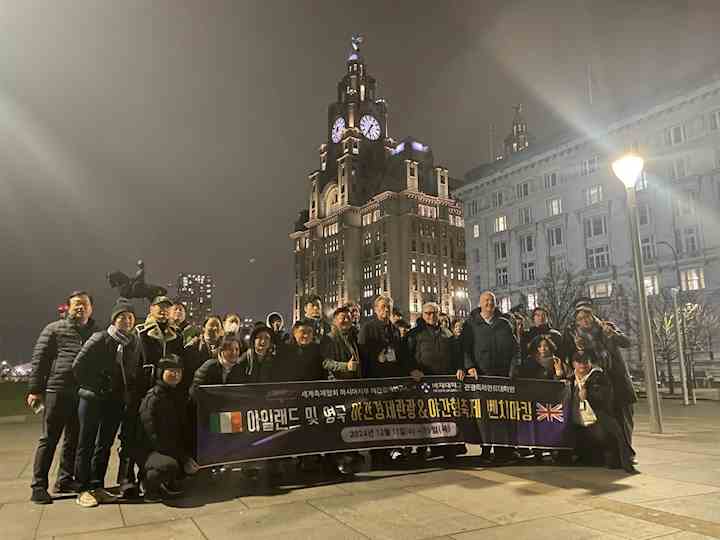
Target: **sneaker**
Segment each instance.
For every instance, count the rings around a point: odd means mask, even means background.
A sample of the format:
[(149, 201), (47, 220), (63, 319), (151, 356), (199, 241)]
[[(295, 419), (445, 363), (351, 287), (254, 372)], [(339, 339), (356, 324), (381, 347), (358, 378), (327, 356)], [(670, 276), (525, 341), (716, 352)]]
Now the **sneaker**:
[(173, 482), (161, 483), (161, 490), (168, 496), (173, 497), (182, 495), (184, 492), (176, 483)]
[(104, 504), (114, 502), (116, 501), (118, 497), (110, 492), (103, 488), (97, 488), (91, 491), (92, 494), (98, 502), (100, 504)]
[(100, 503), (93, 493), (92, 491), (84, 491), (77, 497), (76, 502), (79, 506), (86, 508), (98, 507)]
[(52, 504), (53, 500), (46, 489), (41, 487), (32, 488), (32, 493), (30, 501), (36, 504)]
[(57, 481), (55, 484), (53, 489), (55, 493), (62, 494), (79, 494), (81, 491), (81, 487), (79, 483), (73, 480), (66, 480), (64, 481)]

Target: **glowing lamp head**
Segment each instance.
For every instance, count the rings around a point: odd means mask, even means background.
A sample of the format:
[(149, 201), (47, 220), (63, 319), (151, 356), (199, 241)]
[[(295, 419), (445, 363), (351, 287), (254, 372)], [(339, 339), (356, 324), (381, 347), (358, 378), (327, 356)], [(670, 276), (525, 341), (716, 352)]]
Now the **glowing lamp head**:
[(612, 169), (614, 173), (623, 183), (628, 190), (634, 187), (642, 172), (644, 165), (644, 159), (638, 155), (630, 153), (623, 156), (612, 163)]

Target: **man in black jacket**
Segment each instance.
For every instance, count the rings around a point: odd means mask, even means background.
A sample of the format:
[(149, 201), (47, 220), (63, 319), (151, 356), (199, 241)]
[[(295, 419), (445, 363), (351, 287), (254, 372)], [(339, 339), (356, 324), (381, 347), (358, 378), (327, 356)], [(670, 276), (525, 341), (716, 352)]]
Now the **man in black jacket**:
[(485, 291), (480, 295), (479, 308), (474, 309), (464, 327), (461, 338), (463, 343), (464, 363), (468, 376), (476, 378), (480, 375), (507, 377), (511, 375), (511, 370), (517, 365), (519, 348), (512, 326), (496, 307), (496, 297), (491, 291)]
[(292, 330), (293, 339), (285, 345), (281, 346), (272, 371), (272, 382), (309, 381), (322, 380), (326, 378), (322, 363), (322, 355), (320, 346), (315, 340), (312, 321), (302, 320), (294, 324)]
[(458, 359), (453, 357), (452, 350), (452, 333), (446, 328), (441, 325), (439, 320), (440, 310), (439, 305), (433, 302), (427, 302), (422, 307), (422, 317), (416, 321), (416, 325), (407, 335), (408, 364), (426, 375), (455, 375), (462, 364)]
[(368, 378), (401, 377), (408, 375), (407, 359), (399, 331), (392, 323), (390, 317), (392, 310), (393, 301), (391, 297), (381, 295), (375, 299), (374, 304), (375, 318), (367, 321), (362, 325), (359, 336), (358, 341), (363, 369), (363, 377)]
[[(512, 325), (496, 307), (496, 297), (491, 291), (484, 291), (480, 296), (479, 307), (473, 310), (463, 329), (461, 337), (464, 355), (464, 363), (468, 376), (477, 379), (479, 375), (508, 377), (514, 375), (519, 363), (519, 348)], [(495, 446), (493, 456), (494, 462), (503, 462), (511, 460), (513, 452), (511, 448)], [(462, 380), (465, 374), (458, 372), (458, 378)], [(484, 454), (489, 450), (489, 446), (484, 444)]]
[(161, 359), (157, 364), (155, 385), (148, 392), (141, 403), (139, 411), (141, 426), (141, 436), (137, 454), (138, 462), (142, 464), (143, 489), (145, 502), (158, 502), (167, 496), (178, 495), (182, 493), (177, 484), (183, 472), (192, 475), (199, 470), (197, 463), (186, 452), (184, 444), (185, 415), (178, 413), (182, 399), (178, 394), (177, 389), (183, 374), (182, 365), (177, 354)]
[(75, 458), (78, 435), (77, 388), (72, 369), (73, 362), (85, 342), (97, 330), (92, 316), (92, 299), (86, 291), (74, 291), (68, 298), (68, 310), (65, 318), (49, 324), (42, 330), (34, 349), (32, 359), (32, 370), (29, 383), (28, 405), (35, 410), (44, 406), (42, 435), (39, 441), (34, 460), (31, 501), (40, 504), (49, 504), (53, 501), (48, 492), (48, 476), (55, 451), (61, 435), (65, 433), (55, 492), (60, 493), (77, 492), (77, 486), (73, 479)]
[[(457, 375), (458, 370), (462, 368), (462, 357), (453, 356), (453, 336), (449, 329), (440, 324), (440, 306), (434, 302), (427, 302), (422, 307), (422, 317), (416, 321), (416, 326), (407, 334), (407, 348), (410, 366), (426, 375)], [(461, 444), (438, 447), (435, 451), (449, 460), (453, 460), (458, 454), (466, 453), (466, 446)], [(427, 449), (421, 447), (416, 451), (421, 455), (427, 455)]]
[(311, 324), (315, 343), (320, 343), (325, 335), (329, 334), (331, 330), (329, 323), (324, 318), (322, 312), (322, 304), (320, 298), (316, 296), (313, 296), (306, 299), (304, 306), (304, 317), (305, 321)]

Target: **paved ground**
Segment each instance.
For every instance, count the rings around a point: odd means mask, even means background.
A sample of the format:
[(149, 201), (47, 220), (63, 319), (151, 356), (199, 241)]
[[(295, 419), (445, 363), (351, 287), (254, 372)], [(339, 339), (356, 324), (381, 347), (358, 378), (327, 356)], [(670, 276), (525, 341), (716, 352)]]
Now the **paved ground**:
[(352, 482), (285, 485), (271, 493), (257, 493), (231, 473), (223, 479), (198, 478), (192, 494), (170, 504), (112, 504), (89, 510), (78, 507), (72, 498), (57, 500), (53, 505), (41, 507), (27, 503), (32, 455), (39, 424), (0, 424), (0, 539), (16, 540), (50, 538), (81, 540), (140, 539), (223, 539), (227, 538), (330, 539), (380, 538), (385, 539), (454, 538), (459, 540), (484, 539), (581, 539), (585, 538), (695, 540), (720, 536), (720, 402), (702, 402), (694, 408), (683, 408), (678, 402), (665, 402), (666, 434), (649, 435), (646, 416), (640, 406), (636, 442), (642, 474), (630, 477), (615, 471), (577, 467), (521, 466), (498, 468), (474, 467), (474, 457), (464, 458), (455, 469), (435, 468), (365, 473)]

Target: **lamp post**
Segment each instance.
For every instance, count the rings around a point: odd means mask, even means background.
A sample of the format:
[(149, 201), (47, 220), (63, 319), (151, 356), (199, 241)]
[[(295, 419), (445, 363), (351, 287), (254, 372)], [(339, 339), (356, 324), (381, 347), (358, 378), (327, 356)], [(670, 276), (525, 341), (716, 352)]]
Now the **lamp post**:
[(672, 288), (671, 290), (673, 301), (675, 321), (676, 338), (681, 372), (681, 378), (683, 393), (683, 400), (685, 405), (689, 405), (688, 384), (685, 357), (686, 340), (685, 335), (685, 312), (684, 307), (681, 311), (678, 306), (678, 297), (681, 291), (682, 283), (677, 250), (668, 241), (659, 241), (656, 245), (663, 245), (670, 249), (673, 255), (674, 260), (677, 284), (677, 288)]
[(638, 155), (632, 153), (623, 156), (612, 163), (612, 169), (614, 173), (623, 183), (626, 189), (628, 216), (628, 221), (630, 228), (630, 242), (632, 247), (635, 282), (639, 297), (641, 337), (645, 376), (650, 418), (650, 432), (655, 433), (663, 433), (659, 394), (657, 386), (657, 379), (655, 358), (645, 289), (643, 265), (639, 232), (637, 202), (635, 185), (643, 170), (644, 160)]

